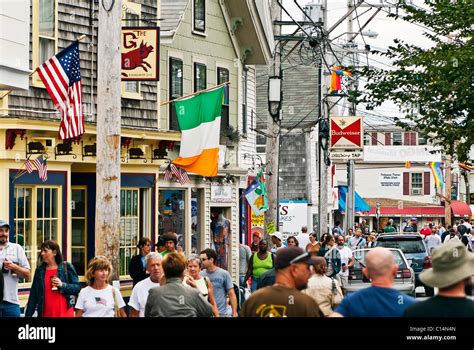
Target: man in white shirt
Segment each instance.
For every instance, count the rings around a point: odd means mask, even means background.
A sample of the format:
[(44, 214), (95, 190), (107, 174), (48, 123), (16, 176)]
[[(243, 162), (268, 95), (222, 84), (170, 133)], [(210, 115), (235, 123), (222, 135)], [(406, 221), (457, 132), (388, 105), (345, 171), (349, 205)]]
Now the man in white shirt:
[(150, 289), (157, 287), (160, 287), (160, 281), (162, 274), (161, 260), (162, 260), (161, 254), (157, 252), (151, 252), (145, 256), (146, 262), (146, 269), (150, 275), (149, 277), (137, 283), (133, 289), (128, 305), (130, 306), (130, 317), (144, 317), (145, 311), (145, 307)]
[(304, 248), (310, 243), (308, 231), (307, 226), (302, 226), (301, 231), (302, 232), (298, 234), (296, 238), (298, 239), (299, 245), (302, 249), (306, 249)]
[(431, 254), (432, 249), (436, 248), (437, 246), (441, 245), (441, 238), (435, 232), (435, 230), (433, 230), (431, 234), (424, 239), (427, 245), (428, 250), (430, 253)]
[(19, 278), (30, 279), (30, 266), (23, 249), (19, 244), (9, 242), (10, 227), (7, 221), (0, 220), (0, 264), (2, 268), (4, 280), (4, 287), (3, 300), (0, 301), (0, 317), (20, 317), (20, 310), (18, 294), (18, 282)]
[(339, 282), (344, 293), (347, 287), (348, 283), (349, 272), (349, 268), (353, 266), (354, 262), (354, 259), (352, 251), (349, 247), (345, 246), (344, 237), (339, 235), (337, 238), (337, 248), (339, 251), (341, 258), (341, 268), (340, 272), (336, 276)]

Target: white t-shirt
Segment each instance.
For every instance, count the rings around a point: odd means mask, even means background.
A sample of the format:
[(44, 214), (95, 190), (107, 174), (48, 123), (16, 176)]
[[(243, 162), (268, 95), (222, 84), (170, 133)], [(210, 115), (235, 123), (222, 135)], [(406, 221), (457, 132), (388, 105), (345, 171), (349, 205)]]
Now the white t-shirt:
[(295, 236), (299, 243), (299, 247), (303, 249), (304, 250), (307, 245), (308, 244), (310, 243), (309, 236), (309, 235), (306, 231), (306, 233), (301, 232), (296, 236)]
[(112, 288), (115, 288), (115, 294), (119, 308), (125, 307), (125, 303), (120, 292), (117, 288), (108, 285), (105, 289), (98, 290), (88, 286), (82, 289), (79, 294), (75, 308), (78, 309), (83, 310), (83, 317), (114, 317), (114, 297)]
[[(6, 246), (0, 251), (0, 266), (3, 266), (3, 262), (6, 258), (11, 261), (23, 268), (31, 269), (27, 258), (23, 249), (19, 244), (8, 242)], [(19, 301), (17, 289), (19, 276), (11, 271), (3, 274), (4, 278), (4, 293), (3, 300), (11, 303), (19, 305)]]
[(428, 251), (432, 252), (431, 251), (431, 249), (436, 247), (442, 243), (441, 240), (441, 238), (437, 235), (430, 235), (425, 238), (426, 245), (427, 244)]
[[(339, 251), (341, 258), (341, 265), (344, 264), (345, 264), (347, 268), (349, 260), (353, 255), (352, 251), (349, 247), (345, 246), (343, 248), (339, 249)], [(349, 276), (349, 268), (346, 269), (346, 271), (343, 271), (341, 267), (341, 272), (340, 270), (339, 275), (344, 276)]]
[(138, 311), (139, 311), (139, 317), (144, 317), (145, 307), (150, 289), (155, 287), (159, 287), (161, 283), (155, 283), (151, 281), (150, 276), (136, 284), (132, 291), (128, 305)]

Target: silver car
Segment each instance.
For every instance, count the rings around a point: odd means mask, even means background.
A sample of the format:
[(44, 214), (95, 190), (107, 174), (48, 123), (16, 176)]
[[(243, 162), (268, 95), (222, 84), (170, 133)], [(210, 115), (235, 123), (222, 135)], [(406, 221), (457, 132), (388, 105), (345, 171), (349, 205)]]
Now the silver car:
[[(415, 275), (413, 270), (410, 266), (403, 252), (399, 249), (391, 248), (386, 248), (391, 251), (394, 257), (395, 262), (398, 266), (398, 270), (394, 280), (394, 284), (393, 288), (410, 295), (415, 296)], [(347, 293), (351, 293), (368, 287), (372, 284), (367, 277), (363, 275), (362, 270), (365, 265), (365, 255), (371, 251), (371, 249), (359, 249), (353, 251), (354, 261), (354, 265), (349, 270), (348, 285), (346, 289)]]

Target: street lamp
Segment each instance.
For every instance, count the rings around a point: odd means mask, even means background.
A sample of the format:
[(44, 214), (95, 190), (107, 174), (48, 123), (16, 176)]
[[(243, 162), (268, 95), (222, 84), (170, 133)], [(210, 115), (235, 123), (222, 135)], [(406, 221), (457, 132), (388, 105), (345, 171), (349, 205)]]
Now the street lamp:
[(319, 140), (320, 146), (325, 152), (328, 148), (329, 136), (329, 128), (327, 120), (324, 119), (320, 121), (319, 130)]
[(374, 39), (378, 37), (378, 33), (374, 31), (368, 30), (369, 31), (357, 32), (345, 32), (331, 39), (331, 41), (333, 41), (338, 38), (344, 35), (349, 34), (353, 34), (354, 36), (348, 41), (352, 41), (357, 35), (361, 35), (366, 37)]
[(268, 90), (268, 94), (269, 112), (272, 117), (274, 121), (280, 120), (281, 98), (281, 76), (269, 76)]

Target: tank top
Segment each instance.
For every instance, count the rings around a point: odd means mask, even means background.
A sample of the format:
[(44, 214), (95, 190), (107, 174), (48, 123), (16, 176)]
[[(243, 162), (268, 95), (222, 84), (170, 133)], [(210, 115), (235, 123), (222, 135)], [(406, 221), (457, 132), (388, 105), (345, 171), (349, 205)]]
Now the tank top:
[(273, 268), (273, 263), (272, 254), (268, 251), (267, 256), (264, 260), (259, 259), (257, 254), (256, 252), (253, 256), (253, 277), (257, 278), (265, 272)]
[(202, 295), (206, 297), (208, 296), (208, 289), (207, 284), (204, 277), (201, 278), (195, 281), (197, 288)]

